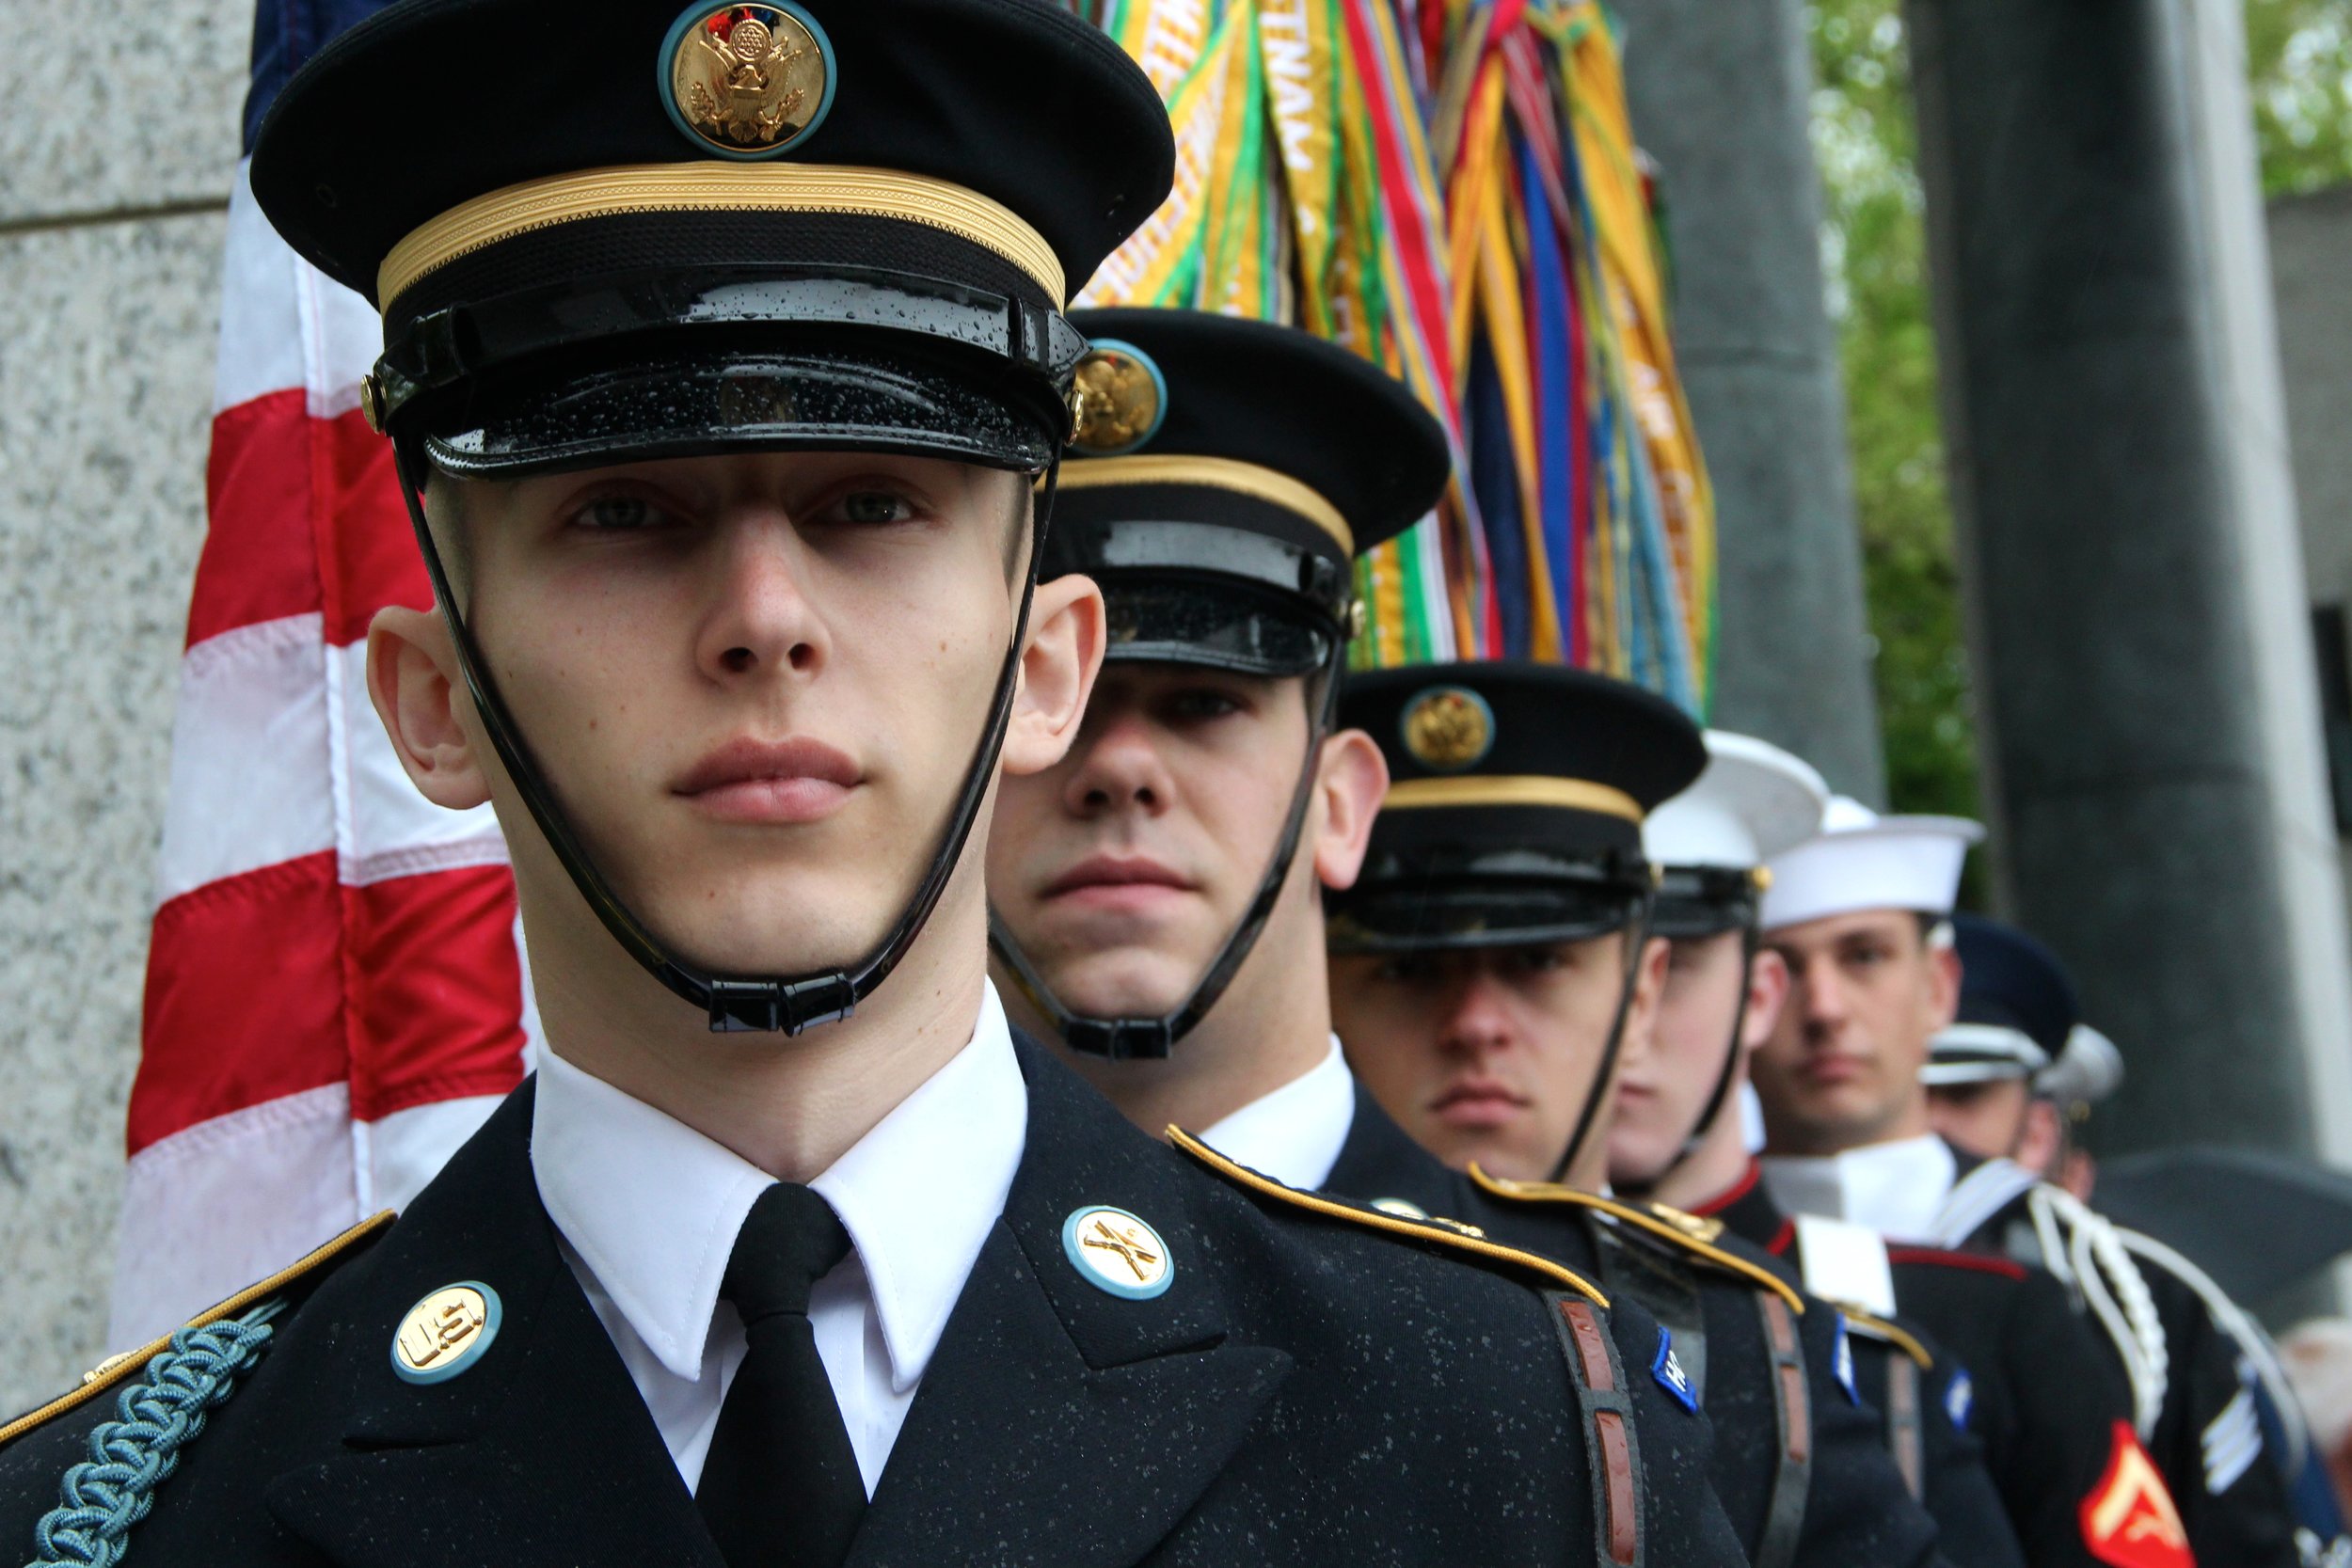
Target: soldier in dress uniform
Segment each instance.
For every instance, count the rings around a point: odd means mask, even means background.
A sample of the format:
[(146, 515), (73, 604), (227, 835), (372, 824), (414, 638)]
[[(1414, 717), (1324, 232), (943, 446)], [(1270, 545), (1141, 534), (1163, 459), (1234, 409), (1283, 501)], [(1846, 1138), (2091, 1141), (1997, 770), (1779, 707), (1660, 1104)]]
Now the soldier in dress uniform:
[[(1754, 737), (1709, 730), (1708, 768), (1695, 784), (1651, 813), (1644, 824), (1644, 847), (1660, 878), (1650, 928), (1671, 944), (1666, 975), (1644, 1050), (1629, 1051), (1610, 1130), (1610, 1178), (1615, 1192), (1706, 1216), (1755, 1175), (1737, 1102), (1748, 1089), (1747, 1055), (1771, 1033), (1787, 992), (1788, 974), (1778, 956), (1761, 947), (1757, 921), (1767, 860), (1815, 835), (1830, 797), (1827, 785), (1803, 759)], [(1945, 1555), (1960, 1564), (2022, 1564), (2022, 1552), (1975, 1437), (1954, 1422), (1946, 1404), (1960, 1368), (1921, 1324), (1840, 1304), (1851, 1335), (1856, 1385), (1885, 1423), (1885, 1438), (1908, 1484), (1938, 1521)]]
[[(1333, 1179), (1383, 1119), (1360, 1100), (1329, 1025), (1318, 890), (1351, 877), (1387, 781), (1378, 747), (1331, 720), (1356, 603), (1352, 558), (1406, 529), (1436, 504), (1451, 467), (1443, 431), (1403, 385), (1357, 355), (1290, 327), (1193, 311), (1112, 309), (1073, 313), (1093, 346), (1078, 375), (1086, 394), (1062, 482), (1048, 565), (1100, 581), (1111, 628), (1104, 670), (1074, 745), (1055, 768), (1006, 782), (996, 807), (988, 861), (997, 972), (1015, 1019), (1058, 1043), (1068, 1063), (1148, 1132), (1199, 1129), (1199, 1141), (1263, 1180), (1363, 1199), (1382, 1194)], [(1722, 1518), (1708, 1492), (1704, 1420), (1653, 1375), (1662, 1331), (1640, 1307), (1617, 1301), (1605, 1320), (1631, 1383), (1644, 1511), (1654, 1535), (1687, 1530), (1670, 1516)], [(1462, 1232), (1393, 1206), (1360, 1211), (1401, 1231)], [(1592, 1257), (1549, 1255), (1587, 1275)]]
[(1843, 797), (1831, 800), (1820, 834), (1771, 859), (1759, 919), (1765, 944), (1788, 969), (1790, 990), (1772, 1029), (1751, 1061), (1768, 1133), (1759, 1180), (1745, 1182), (1715, 1205), (1717, 1217), (1799, 1264), (1809, 1286), (1826, 1296), (1920, 1321), (1959, 1360), (1967, 1379), (1953, 1396), (1954, 1411), (1979, 1438), (2029, 1561), (2184, 1566), (2194, 1560), (2173, 1497), (2134, 1431), (2128, 1399), (2054, 1277), (2010, 1259), (1957, 1250), (1952, 1211), (1967, 1207), (1959, 1157), (1931, 1131), (1921, 1073), (1931, 1037), (1952, 1021), (1960, 979), (1948, 925), (1967, 848), (1982, 835), (1977, 824), (1950, 817), (1886, 817)]
[[(1328, 1180), (1340, 1189), (1451, 1215), (1499, 1238), (1557, 1256), (1598, 1258), (1605, 1287), (1645, 1304), (1672, 1330), (1683, 1381), (1716, 1421), (1716, 1487), (1756, 1563), (1917, 1560), (1932, 1552), (1932, 1523), (1909, 1495), (1847, 1370), (1851, 1355), (1838, 1315), (1716, 1231), (1598, 1197), (1619, 1041), (1639, 1037), (1657, 995), (1666, 953), (1645, 938), (1653, 879), (1639, 836), (1645, 813), (1692, 782), (1706, 761), (1697, 728), (1670, 703), (1622, 681), (1550, 665), (1484, 663), (1393, 669), (1351, 676), (1340, 717), (1378, 742), (1391, 778), (1359, 875), (1327, 892), (1333, 1017), (1367, 1098)], [(1443, 1164), (1411, 1156), (1416, 1142)]]
[(2288, 1565), (2299, 1560), (2282, 1456), (2265, 1453), (2265, 1425), (2295, 1420), (2295, 1398), (2265, 1335), (2201, 1269), (2153, 1239), (2114, 1225), (2044, 1176), (2063, 1151), (2063, 1117), (2036, 1082), (2072, 1051), (2079, 1060), (2115, 1051), (2083, 1022), (2072, 979), (2054, 953), (2023, 929), (1964, 913), (1952, 919), (1963, 984), (1955, 1023), (1935, 1035), (1925, 1069), (1931, 1121), (1958, 1153), (1961, 1224), (1974, 1226), (1956, 1244), (2000, 1254), (2046, 1269), (2062, 1282), (2130, 1389), (2136, 1429), (2166, 1476), (2199, 1562)]
[(371, 1222), (0, 1433), (0, 1539), (41, 1560), (257, 1566), (1286, 1562), (1735, 1563), (1720, 1514), (1636, 1512), (1629, 1384), (1583, 1279), (1553, 1261), (1430, 1227), (1387, 1226), (1139, 1134), (1049, 1053), (1012, 1035), (985, 974), (984, 807), (1000, 778), (1051, 768), (1077, 730), (1104, 635), (1098, 590), (1038, 568), (1083, 340), (1062, 312), (1071, 292), (1168, 193), (1174, 149), (1158, 94), (1114, 43), (1048, 0), (812, 0), (710, 7), (600, 0), (557, 14), (519, 0), (399, 0), (323, 49), (287, 87), (262, 130), (250, 177), (260, 206), (297, 252), (382, 308), (387, 340), (365, 404), (390, 440), (438, 610), (387, 609), (370, 630), (369, 689), (413, 782), (439, 805), (494, 804), (507, 834), (548, 1041), (537, 1070), (398, 1219)]

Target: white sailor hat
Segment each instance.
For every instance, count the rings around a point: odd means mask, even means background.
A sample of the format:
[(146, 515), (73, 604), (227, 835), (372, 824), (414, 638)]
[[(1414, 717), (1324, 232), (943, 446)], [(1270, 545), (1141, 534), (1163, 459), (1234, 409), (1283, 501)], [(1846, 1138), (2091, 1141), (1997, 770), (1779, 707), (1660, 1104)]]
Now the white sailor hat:
[(1768, 861), (1771, 881), (1761, 908), (1761, 926), (1770, 930), (1842, 913), (1886, 909), (1938, 914), (1949, 912), (1956, 901), (1966, 852), (1985, 835), (1981, 825), (1964, 818), (1931, 816), (1882, 816), (1850, 797), (1832, 798), (1818, 836)]
[(2063, 1105), (2088, 1107), (2109, 1097), (2121, 1086), (2126, 1072), (2121, 1052), (2112, 1039), (2088, 1024), (2079, 1023), (2072, 1030), (2057, 1061), (2039, 1073), (2035, 1081), (2036, 1092)]
[(1659, 877), (1652, 919), (1653, 933), (1676, 939), (1698, 939), (1754, 926), (1766, 861), (1817, 834), (1831, 792), (1817, 771), (1801, 759), (1762, 740), (1713, 730), (1704, 736), (1709, 760), (1695, 784), (1653, 810), (1643, 825), (1645, 853)]
[(1645, 821), (1643, 835), (1645, 856), (1654, 865), (1756, 868), (1819, 833), (1831, 795), (1818, 770), (1788, 752), (1749, 736), (1709, 729), (1704, 736), (1709, 759), (1694, 784), (1656, 808)]

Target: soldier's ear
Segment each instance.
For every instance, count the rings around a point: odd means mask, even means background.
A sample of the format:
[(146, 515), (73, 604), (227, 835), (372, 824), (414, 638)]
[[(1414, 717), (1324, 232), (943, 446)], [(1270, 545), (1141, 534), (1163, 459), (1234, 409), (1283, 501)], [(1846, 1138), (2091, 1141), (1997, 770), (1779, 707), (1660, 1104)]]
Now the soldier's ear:
[(1929, 995), (1931, 1031), (1939, 1031), (1955, 1022), (1963, 980), (1962, 961), (1954, 944), (1947, 942), (1932, 946), (1927, 956), (1930, 966)]
[(1075, 739), (1104, 653), (1105, 613), (1101, 591), (1089, 578), (1071, 575), (1038, 584), (1033, 601), (1028, 642), (1022, 655), (1019, 689), (1001, 754), (1004, 772), (1017, 777), (1040, 773), (1057, 765)]
[(1330, 736), (1324, 743), (1318, 765), (1317, 787), (1321, 808), (1310, 818), (1315, 871), (1323, 886), (1340, 891), (1354, 885), (1368, 847), (1369, 834), (1389, 785), (1389, 770), (1379, 745), (1361, 730), (1348, 729)]
[(490, 800), (487, 779), (470, 730), (460, 719), (464, 689), (448, 627), (437, 612), (392, 605), (378, 611), (369, 628), (366, 666), (369, 695), (406, 773), (421, 794), (437, 805), (455, 810), (470, 809)]

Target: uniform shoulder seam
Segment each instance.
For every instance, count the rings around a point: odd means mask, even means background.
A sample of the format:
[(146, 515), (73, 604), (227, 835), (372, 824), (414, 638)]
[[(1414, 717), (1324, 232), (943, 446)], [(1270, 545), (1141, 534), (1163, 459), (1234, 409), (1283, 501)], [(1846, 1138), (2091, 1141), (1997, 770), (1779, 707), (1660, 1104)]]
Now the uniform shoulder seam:
[(1806, 1311), (1802, 1293), (1769, 1270), (1715, 1246), (1672, 1222), (1634, 1207), (1556, 1183), (1522, 1181), (1490, 1176), (1473, 1163), (1468, 1174), (1482, 1192), (1502, 1202), (1523, 1205), (1561, 1204), (1602, 1213), (1759, 1289), (1776, 1294), (1800, 1317)]
[(1894, 1323), (1849, 1303), (1834, 1301), (1830, 1304), (1836, 1307), (1850, 1328), (1865, 1337), (1886, 1343), (1900, 1351), (1924, 1371), (1933, 1370), (1934, 1358), (1918, 1338)]
[[(201, 1328), (239, 1314), (376, 1237), (394, 1221), (395, 1214), (388, 1209), (354, 1226), (280, 1271), (237, 1292), (183, 1325), (183, 1329)], [(83, 1376), (80, 1386), (0, 1427), (0, 1448), (119, 1386), (170, 1346), (172, 1335), (166, 1335), (135, 1350), (109, 1356)]]
[(1226, 1158), (1172, 1124), (1166, 1130), (1169, 1144), (1217, 1177), (1259, 1197), (1354, 1227), (1476, 1260), (1491, 1268), (1503, 1268), (1536, 1276), (1547, 1288), (1569, 1290), (1606, 1310), (1611, 1304), (1602, 1291), (1578, 1273), (1549, 1259), (1503, 1244), (1437, 1220), (1415, 1220), (1292, 1188)]

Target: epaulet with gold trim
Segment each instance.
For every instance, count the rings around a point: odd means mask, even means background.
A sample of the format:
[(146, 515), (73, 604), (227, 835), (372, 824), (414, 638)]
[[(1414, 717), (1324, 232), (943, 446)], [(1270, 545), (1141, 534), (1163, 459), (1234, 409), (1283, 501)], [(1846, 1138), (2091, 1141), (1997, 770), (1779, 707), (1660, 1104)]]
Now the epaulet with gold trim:
[(1604, 1214), (1625, 1226), (1665, 1243), (1746, 1282), (1777, 1294), (1799, 1316), (1806, 1310), (1804, 1298), (1798, 1291), (1771, 1271), (1712, 1244), (1723, 1229), (1720, 1223), (1660, 1206), (1658, 1213), (1557, 1183), (1525, 1181), (1490, 1176), (1473, 1163), (1468, 1172), (1474, 1183), (1488, 1196), (1508, 1203), (1569, 1205)]
[(1610, 1306), (1608, 1298), (1584, 1277), (1556, 1261), (1489, 1240), (1474, 1226), (1435, 1216), (1416, 1218), (1295, 1189), (1226, 1158), (1173, 1124), (1166, 1132), (1170, 1144), (1217, 1176), (1249, 1193), (1304, 1212), (1478, 1260), (1491, 1268), (1506, 1268), (1523, 1276), (1533, 1276), (1549, 1288), (1571, 1291), (1605, 1309)]
[(1837, 1308), (1851, 1331), (1860, 1336), (1885, 1343), (1900, 1351), (1924, 1371), (1933, 1370), (1934, 1358), (1919, 1339), (1897, 1324), (1851, 1304), (1834, 1301), (1830, 1304)]
[[(240, 1291), (189, 1322), (183, 1328), (201, 1328), (240, 1314), (281, 1291), (294, 1283), (369, 1242), (392, 1224), (395, 1214), (386, 1210), (351, 1227), (286, 1268)], [(109, 1356), (83, 1375), (80, 1386), (0, 1427), (1, 1448), (117, 1387), (171, 1345), (168, 1334), (136, 1349)]]

